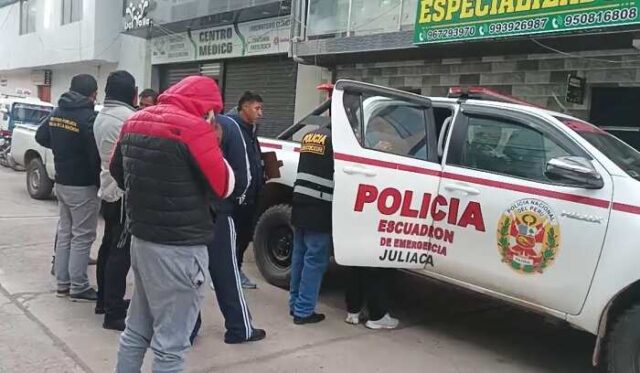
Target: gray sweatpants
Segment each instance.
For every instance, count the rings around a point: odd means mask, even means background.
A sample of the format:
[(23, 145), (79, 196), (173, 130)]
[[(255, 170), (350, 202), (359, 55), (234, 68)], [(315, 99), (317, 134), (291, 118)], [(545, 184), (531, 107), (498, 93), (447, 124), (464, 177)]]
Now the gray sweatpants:
[(185, 365), (185, 353), (190, 347), (189, 337), (194, 327), (204, 295), (203, 285), (207, 280), (208, 253), (205, 245), (191, 246), (173, 246), (153, 243), (131, 236), (131, 265), (134, 275), (134, 290), (126, 321), (126, 330), (121, 334), (116, 369), (117, 373), (136, 373), (140, 372), (146, 350), (150, 347), (154, 354), (152, 372), (157, 373), (183, 372)]
[(59, 220), (57, 230), (57, 237), (55, 253), (55, 272), (58, 290), (65, 290), (69, 289), (72, 294), (80, 293), (89, 289), (90, 285), (87, 273), (87, 269), (91, 247), (96, 237), (97, 224), (99, 207), (99, 200), (97, 196), (97, 186), (71, 186), (56, 184), (56, 192), (59, 208)]

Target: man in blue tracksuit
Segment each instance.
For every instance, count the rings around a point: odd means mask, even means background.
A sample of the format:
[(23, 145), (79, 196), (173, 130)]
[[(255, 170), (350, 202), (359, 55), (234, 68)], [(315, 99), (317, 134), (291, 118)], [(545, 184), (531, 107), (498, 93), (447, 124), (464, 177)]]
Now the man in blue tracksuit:
[(260, 191), (265, 182), (260, 147), (257, 136), (258, 122), (263, 116), (263, 100), (261, 96), (248, 90), (240, 97), (236, 111), (227, 115), (239, 128), (246, 146), (246, 152), (249, 162), (250, 178), (244, 200), (236, 205), (233, 212), (233, 218), (237, 227), (237, 237), (236, 241), (237, 257), (243, 289), (254, 289), (258, 286), (246, 276), (242, 270), (243, 256), (253, 238), (253, 233), (256, 221), (256, 215)]
[[(236, 180), (233, 192), (227, 199), (217, 199), (212, 202), (212, 208), (216, 214), (213, 241), (208, 245), (209, 259), (209, 270), (218, 303), (225, 320), (225, 326), (227, 330), (224, 341), (229, 344), (234, 344), (260, 340), (266, 337), (265, 330), (254, 328), (251, 324), (251, 316), (244, 296), (236, 252), (236, 228), (234, 223), (233, 214), (236, 208), (243, 203), (251, 182), (251, 172), (245, 144), (241, 130), (237, 123), (225, 116), (220, 115), (215, 118), (221, 142), (220, 147), (225, 158), (233, 170)], [(192, 336), (192, 343), (199, 330), (202, 318), (198, 317)]]

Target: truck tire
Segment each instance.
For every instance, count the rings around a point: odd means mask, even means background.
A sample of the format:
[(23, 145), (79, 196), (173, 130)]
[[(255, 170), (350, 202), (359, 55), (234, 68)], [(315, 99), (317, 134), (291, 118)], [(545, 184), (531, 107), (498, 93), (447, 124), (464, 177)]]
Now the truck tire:
[(50, 199), (53, 187), (53, 181), (49, 179), (45, 167), (40, 158), (34, 158), (29, 163), (27, 167), (26, 179), (28, 194), (34, 199), (41, 200)]
[(606, 353), (607, 369), (607, 373), (640, 373), (640, 304), (630, 308), (621, 314), (614, 324), (607, 339)]
[(293, 227), (290, 222), (291, 216), (291, 206), (286, 204), (280, 204), (268, 208), (260, 217), (256, 225), (253, 241), (257, 267), (266, 281), (275, 286), (288, 289), (290, 276), (291, 258), (293, 247)]

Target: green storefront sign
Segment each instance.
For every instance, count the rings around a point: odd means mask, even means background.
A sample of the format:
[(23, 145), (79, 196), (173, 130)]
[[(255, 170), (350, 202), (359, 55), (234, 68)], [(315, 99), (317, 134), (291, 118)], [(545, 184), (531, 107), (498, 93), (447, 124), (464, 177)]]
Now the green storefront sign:
[(538, 34), (625, 25), (640, 23), (639, 5), (640, 0), (419, 0), (414, 37), (414, 44), (435, 43)]

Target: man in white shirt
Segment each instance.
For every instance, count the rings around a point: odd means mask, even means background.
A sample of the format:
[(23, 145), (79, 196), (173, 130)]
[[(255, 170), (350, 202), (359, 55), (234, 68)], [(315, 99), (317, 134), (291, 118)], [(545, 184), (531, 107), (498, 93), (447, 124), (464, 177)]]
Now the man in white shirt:
[(125, 327), (125, 319), (129, 302), (123, 299), (126, 289), (126, 277), (130, 267), (130, 239), (123, 230), (125, 221), (124, 204), (124, 193), (118, 186), (109, 171), (109, 163), (123, 124), (135, 111), (134, 107), (137, 96), (137, 90), (134, 77), (126, 71), (115, 71), (108, 76), (105, 90), (106, 96), (103, 108), (98, 115), (94, 124), (94, 134), (101, 160), (100, 187), (98, 195), (102, 201), (101, 209), (105, 222), (105, 227), (102, 243), (99, 250), (97, 268), (98, 298), (95, 310), (96, 314), (105, 314), (103, 328), (108, 329), (123, 331)]

